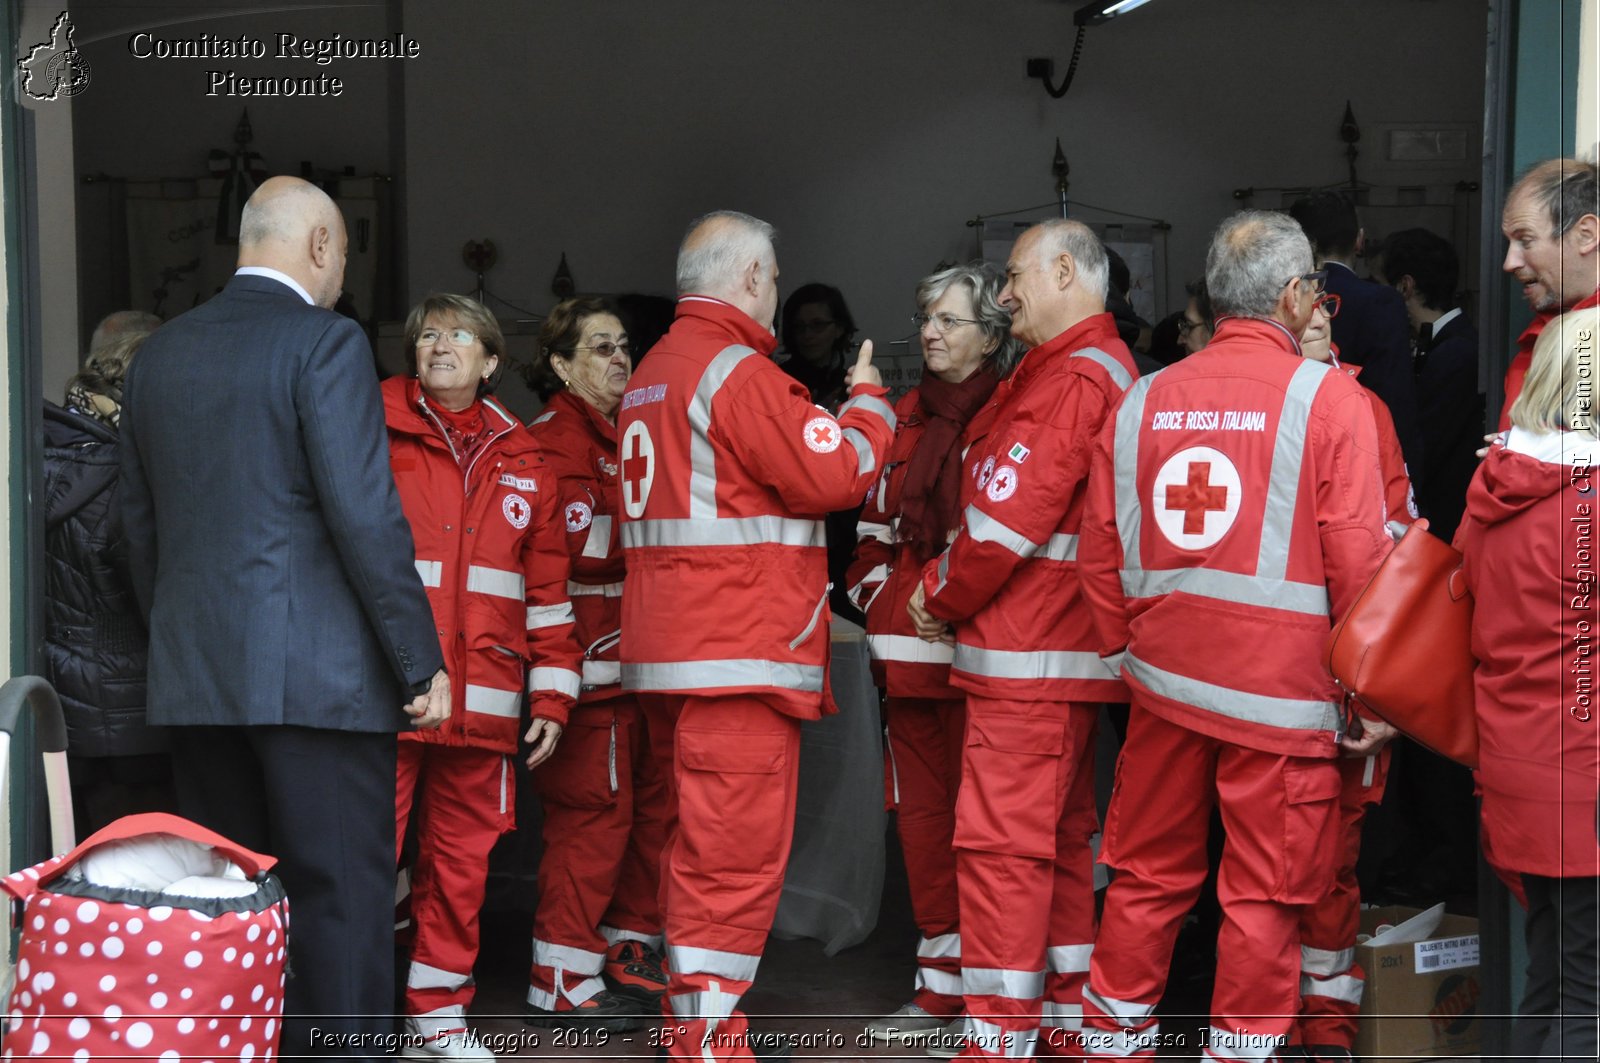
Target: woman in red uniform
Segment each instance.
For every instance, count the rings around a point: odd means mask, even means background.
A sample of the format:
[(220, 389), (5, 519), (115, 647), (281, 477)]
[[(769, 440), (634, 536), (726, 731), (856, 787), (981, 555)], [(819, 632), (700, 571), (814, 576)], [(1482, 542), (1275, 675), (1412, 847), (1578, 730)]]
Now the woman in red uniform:
[(1509, 410), (1511, 427), (1490, 449), (1469, 487), (1465, 519), (1456, 532), (1467, 584), (1475, 602), (1471, 633), (1480, 752), (1481, 825), (1486, 858), (1525, 895), (1528, 965), (1526, 986), (1512, 1038), (1512, 1055), (1521, 1059), (1596, 1059), (1598, 884), (1600, 880), (1600, 800), (1600, 720), (1594, 702), (1596, 611), (1594, 541), (1600, 449), (1595, 420), (1596, 335), (1600, 330), (1600, 309), (1583, 309), (1553, 319), (1538, 339), (1521, 393)]
[(546, 318), (540, 334), (547, 408), (529, 427), (558, 479), (571, 572), (569, 585), (582, 655), (582, 692), (559, 753), (533, 777), (544, 808), (544, 853), (539, 872), (541, 894), (533, 929), (533, 958), (526, 1012), (533, 1023), (627, 1029), (637, 1015), (656, 1013), (667, 981), (662, 969), (662, 923), (656, 897), (667, 810), (664, 781), (650, 750), (649, 732), (639, 698), (621, 691), (618, 658), (624, 566), (619, 534), (617, 411), (632, 369), (629, 340), (613, 306), (597, 298), (574, 298), (557, 305)]
[(414, 816), (418, 846), (410, 902), (415, 931), (406, 991), (407, 1032), (421, 1039), (402, 1050), (406, 1058), (492, 1063), (493, 1055), (462, 1032), (474, 989), (471, 976), (479, 945), (478, 913), (483, 901), (489, 853), (498, 837), (514, 827), (514, 775), (510, 762), (526, 719), (531, 767), (553, 752), (579, 688), (578, 655), (566, 585), (567, 567), (555, 476), (542, 462), (529, 431), (490, 397), (504, 344), (497, 322), (480, 303), (457, 295), (432, 295), (410, 311), (405, 340), (414, 353), (414, 376), (389, 378), (382, 384), (393, 474), (415, 544), (417, 570), (427, 588), (457, 709), (440, 729), (400, 735), (396, 816), (397, 850)]
[(853, 600), (867, 613), (868, 640), (878, 684), (885, 688), (890, 792), (906, 864), (914, 914), (921, 932), (914, 997), (901, 1008), (868, 1026), (879, 1037), (908, 1041), (927, 1039), (959, 1017), (962, 1007), (959, 924), (952, 835), (965, 729), (964, 695), (948, 684), (952, 646), (921, 641), (905, 609), (925, 563), (942, 552), (959, 524), (960, 485), (967, 448), (984, 434), (989, 419), (981, 412), (1001, 377), (1020, 353), (1020, 344), (1010, 336), (1010, 315), (996, 300), (1005, 278), (979, 262), (942, 270), (922, 280), (916, 289), (917, 324), (925, 363), (922, 382), (897, 403), (898, 431), (882, 475), (863, 506), (856, 559), (847, 578)]

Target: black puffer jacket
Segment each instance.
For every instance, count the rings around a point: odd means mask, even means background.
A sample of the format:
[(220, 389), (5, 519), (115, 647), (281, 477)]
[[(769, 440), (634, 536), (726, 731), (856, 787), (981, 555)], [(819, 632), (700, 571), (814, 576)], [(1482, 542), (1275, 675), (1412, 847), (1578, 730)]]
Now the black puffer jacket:
[(167, 747), (164, 733), (145, 724), (147, 636), (128, 575), (118, 490), (118, 441), (115, 433), (101, 423), (47, 402), (44, 410), (46, 543), (46, 675), (61, 698), (69, 731), (69, 753), (81, 756), (123, 756), (163, 751)]

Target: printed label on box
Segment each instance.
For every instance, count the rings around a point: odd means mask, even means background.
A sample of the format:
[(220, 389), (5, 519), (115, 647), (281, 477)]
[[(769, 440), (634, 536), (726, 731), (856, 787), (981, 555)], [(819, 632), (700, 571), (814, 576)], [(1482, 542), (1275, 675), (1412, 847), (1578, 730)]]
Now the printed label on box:
[(1414, 950), (1415, 969), (1418, 973), (1479, 965), (1479, 935), (1471, 935), (1454, 938), (1429, 940), (1415, 943)]

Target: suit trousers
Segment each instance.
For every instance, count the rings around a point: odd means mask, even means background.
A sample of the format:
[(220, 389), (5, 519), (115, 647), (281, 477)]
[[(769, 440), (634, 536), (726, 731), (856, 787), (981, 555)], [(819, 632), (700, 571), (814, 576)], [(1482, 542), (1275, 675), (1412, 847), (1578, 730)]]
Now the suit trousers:
[(402, 845), (409, 820), (415, 818), (417, 849), (411, 887), (411, 911), (414, 927), (405, 995), (407, 1015), (448, 1017), (462, 1013), (476, 994), (472, 971), (480, 950), (479, 919), (484, 900), (490, 852), (500, 837), (515, 826), (515, 778), (510, 756), (482, 749), (415, 740), (399, 741), (395, 815), (396, 845)]
[(954, 837), (962, 928), (962, 981), (967, 1017), (962, 1059), (1073, 1054), (1081, 1025), (1082, 993), (1094, 938), (1093, 855), (1089, 844), (1098, 822), (1094, 799), (1093, 759), (1099, 704), (1000, 700), (973, 696), (968, 697), (966, 739)]
[(702, 1061), (753, 1060), (747, 1020), (737, 1003), (753, 981), (779, 902), (792, 841), (798, 782), (800, 721), (774, 710), (757, 693), (720, 696), (670, 695), (661, 699), (673, 725), (673, 789), (677, 813), (662, 858), (661, 906), (665, 914), (669, 984), (663, 1003), (667, 1057)]
[(1299, 908), (1325, 897), (1333, 871), (1333, 844), (1340, 780), (1334, 760), (1270, 754), (1210, 737), (1159, 716), (1143, 707), (1135, 696), (1102, 841), (1102, 859), (1118, 872), (1107, 891), (1084, 999), (1084, 1051), (1094, 1059), (1149, 1056), (1163, 1043), (1155, 1010), (1164, 992), (1174, 941), (1206, 878), (1209, 820), (1213, 806), (1219, 807), (1227, 834), (1217, 880), (1222, 912), (1210, 1030), (1204, 1036), (1203, 1058), (1252, 1063), (1272, 1058), (1289, 1039), (1299, 1006)]
[(394, 800), (397, 738), (393, 732), (350, 732), (288, 726), (177, 726), (169, 729), (179, 807), (184, 816), (247, 847), (273, 856), (290, 903), (289, 966), (280, 1056), (350, 1054), (352, 1049), (331, 1044), (329, 1034), (360, 1037), (389, 1036), (393, 1028)]
[(952, 843), (966, 721), (965, 700), (889, 697), (885, 704), (890, 793), (907, 874), (913, 914), (920, 933), (917, 955), (918, 970), (912, 1003), (946, 1020), (961, 1013), (961, 953), (955, 854)]
[(1600, 1006), (1597, 974), (1600, 952), (1596, 926), (1600, 926), (1600, 878), (1552, 878), (1525, 874), (1521, 876), (1527, 899), (1526, 936), (1528, 964), (1525, 992), (1513, 1029), (1512, 1042), (1515, 1058), (1559, 1061), (1595, 1059)]

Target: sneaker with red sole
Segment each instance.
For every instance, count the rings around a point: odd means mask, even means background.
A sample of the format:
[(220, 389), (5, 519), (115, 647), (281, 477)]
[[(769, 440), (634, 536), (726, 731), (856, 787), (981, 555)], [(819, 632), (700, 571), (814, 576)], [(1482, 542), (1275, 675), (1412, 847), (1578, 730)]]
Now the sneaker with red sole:
[(621, 940), (607, 948), (603, 976), (608, 988), (612, 993), (633, 999), (644, 1005), (657, 1006), (668, 986), (668, 978), (661, 953), (636, 940)]
[(529, 1024), (554, 1028), (573, 1028), (605, 1030), (611, 1032), (624, 1032), (638, 1029), (656, 1017), (652, 1014), (643, 1014), (638, 1000), (606, 990), (595, 994), (579, 1004), (569, 1005), (564, 996), (558, 995), (558, 1007), (552, 1011), (529, 1002), (524, 1003), (524, 1021)]

